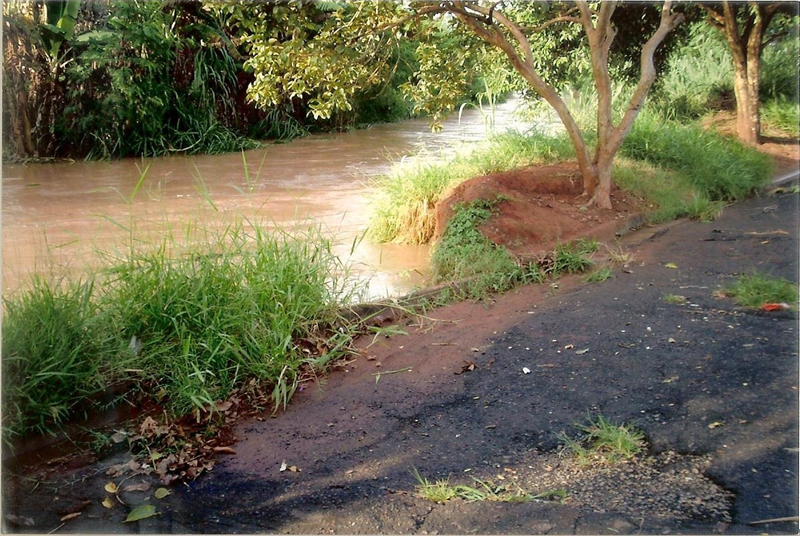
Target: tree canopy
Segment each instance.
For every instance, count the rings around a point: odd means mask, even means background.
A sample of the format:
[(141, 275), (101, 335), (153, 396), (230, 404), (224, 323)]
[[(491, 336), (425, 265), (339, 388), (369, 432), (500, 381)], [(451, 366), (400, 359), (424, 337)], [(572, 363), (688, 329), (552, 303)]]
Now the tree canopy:
[[(636, 41), (628, 31), (625, 45), (639, 51), (638, 79), (620, 118), (614, 118), (612, 86), (612, 47), (619, 32), (613, 18), (619, 2), (502, 2), (466, 1), (397, 3), (357, 1), (311, 5), (306, 2), (290, 2), (275, 8), (291, 12), (292, 24), (279, 32), (256, 31), (250, 41), (252, 57), (248, 63), (255, 71), (255, 80), (248, 95), (261, 106), (275, 105), (283, 100), (309, 94), (311, 114), (324, 116), (349, 107), (353, 92), (375, 83), (381, 69), (386, 68), (387, 48), (412, 34), (421, 40), (417, 49), (420, 67), (407, 89), (421, 108), (437, 119), (455, 106), (458, 93), (452, 89), (464, 84), (468, 65), (474, 64), (486, 47), (500, 54), (528, 88), (554, 108), (572, 141), (584, 180), (585, 194), (602, 208), (610, 208), (611, 171), (615, 155), (632, 126), (656, 77), (655, 53), (670, 32), (684, 20), (683, 14), (673, 12), (670, 1), (663, 4), (653, 30)], [(560, 83), (581, 69), (593, 81), (597, 98), (596, 145), (592, 155), (585, 136), (559, 93)]]

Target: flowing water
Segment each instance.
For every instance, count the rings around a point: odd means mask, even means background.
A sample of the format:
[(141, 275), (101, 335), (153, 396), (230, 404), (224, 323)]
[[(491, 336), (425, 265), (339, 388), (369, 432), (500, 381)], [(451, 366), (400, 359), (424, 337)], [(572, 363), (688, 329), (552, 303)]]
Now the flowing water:
[[(369, 281), (369, 297), (399, 296), (426, 282), (428, 247), (370, 243), (359, 239), (368, 225), (371, 194), (369, 179), (388, 171), (394, 161), (419, 153), (431, 155), (449, 153), (466, 144), (480, 143), (492, 132), (482, 111), (467, 108), (459, 121), (455, 115), (445, 122), (443, 132), (431, 133), (426, 119), (404, 121), (351, 132), (317, 135), (244, 153), (209, 156), (179, 156), (111, 161), (2, 166), (2, 292), (14, 292), (32, 271), (72, 271), (73, 277), (97, 261), (99, 252), (110, 252), (131, 242), (159, 242), (167, 231), (178, 237), (193, 225), (217, 225), (237, 215), (286, 229), (313, 224), (320, 225), (343, 261), (352, 263), (354, 271)], [(494, 132), (527, 128), (514, 118), (515, 100), (497, 106), (494, 112)], [(145, 168), (149, 171), (137, 192), (137, 185)]]

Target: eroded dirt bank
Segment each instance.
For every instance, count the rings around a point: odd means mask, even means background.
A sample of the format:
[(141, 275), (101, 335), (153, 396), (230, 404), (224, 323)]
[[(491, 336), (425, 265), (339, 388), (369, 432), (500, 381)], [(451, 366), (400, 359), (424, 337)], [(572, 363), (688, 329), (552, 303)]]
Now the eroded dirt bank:
[[(49, 486), (6, 494), (6, 510), (36, 523), (31, 526), (9, 526), (11, 530), (46, 532), (58, 527), (65, 512), (82, 512), (64, 523), (59, 532), (488, 533), (797, 533), (797, 523), (746, 524), (753, 521), (797, 515), (798, 313), (748, 311), (713, 293), (742, 273), (762, 272), (797, 280), (797, 194), (786, 194), (752, 199), (731, 207), (714, 223), (681, 222), (638, 231), (622, 241), (636, 259), (604, 283), (580, 286), (577, 279), (521, 288), (489, 305), (461, 303), (403, 323), (410, 335), (362, 340), (363, 355), (316, 385), (307, 385), (284, 414), (239, 423), (234, 455), (222, 456), (212, 472), (158, 501), (148, 492), (131, 491), (120, 496), (130, 507), (103, 508), (105, 469), (119, 460), (110, 459), (75, 473), (56, 490)], [(559, 435), (590, 414), (638, 424), (652, 446), (646, 457), (615, 469), (580, 470), (558, 454)], [(570, 494), (564, 504), (549, 502), (517, 504), (450, 502), (441, 506), (414, 496), (413, 467), (430, 480), (449, 477), (452, 483), (473, 484), (471, 477), (517, 483), (531, 493), (563, 488)], [(149, 497), (160, 515), (132, 524), (121, 524), (130, 508)], [(664, 302), (666, 293), (686, 296), (683, 305)], [(283, 462), (299, 470), (279, 471)]]

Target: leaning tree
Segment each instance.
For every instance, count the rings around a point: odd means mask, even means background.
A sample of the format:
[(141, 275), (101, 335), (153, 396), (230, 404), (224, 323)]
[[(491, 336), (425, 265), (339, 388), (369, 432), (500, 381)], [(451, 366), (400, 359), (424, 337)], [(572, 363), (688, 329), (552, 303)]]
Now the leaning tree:
[[(294, 23), (277, 30), (255, 31), (251, 40), (251, 59), (248, 64), (254, 69), (255, 80), (250, 89), (250, 96), (259, 106), (271, 106), (285, 99), (309, 95), (310, 111), (317, 116), (327, 116), (337, 109), (347, 109), (354, 92), (381, 79), (380, 65), (387, 57), (386, 51), (393, 42), (413, 32), (408, 26), (417, 23), (444, 26), (453, 24), (502, 53), (528, 86), (556, 111), (573, 145), (582, 175), (585, 195), (600, 208), (611, 208), (612, 171), (614, 158), (632, 127), (656, 78), (654, 54), (671, 31), (684, 20), (684, 14), (673, 12), (669, 0), (661, 6), (659, 24), (641, 47), (638, 80), (620, 118), (615, 118), (611, 75), (609, 67), (611, 47), (617, 33), (612, 18), (619, 2), (513, 2), (457, 1), (399, 3), (358, 1), (316, 3), (313, 11), (308, 2), (291, 2), (280, 7), (281, 17)], [(550, 58), (543, 58), (532, 44), (544, 33), (555, 38), (560, 46), (588, 49), (591, 74), (597, 97), (596, 141), (592, 150), (574, 115), (560, 95), (556, 84), (543, 75), (549, 63), (555, 63), (561, 53), (554, 49)], [(421, 92), (439, 100), (443, 106), (448, 104), (441, 87), (463, 72), (464, 64), (462, 55), (454, 54), (442, 58), (443, 68), (417, 72), (417, 84), (426, 85), (430, 90)], [(321, 4), (328, 10), (320, 14)]]

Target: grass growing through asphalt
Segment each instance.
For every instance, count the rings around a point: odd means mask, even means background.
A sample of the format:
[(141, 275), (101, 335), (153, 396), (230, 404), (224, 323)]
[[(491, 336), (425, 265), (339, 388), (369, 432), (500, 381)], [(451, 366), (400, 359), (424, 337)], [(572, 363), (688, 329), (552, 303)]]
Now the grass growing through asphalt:
[(412, 473), (417, 482), (417, 494), (424, 499), (439, 503), (444, 503), (452, 499), (460, 499), (470, 502), (489, 501), (518, 503), (539, 500), (563, 500), (566, 496), (566, 492), (562, 490), (547, 491), (536, 494), (531, 494), (519, 486), (513, 483), (496, 484), (492, 482), (473, 478), (475, 486), (461, 484), (451, 485), (449, 479), (439, 480), (432, 482), (421, 476), (415, 467)]
[(596, 464), (612, 464), (633, 458), (645, 448), (644, 434), (633, 426), (629, 424), (618, 424), (600, 415), (588, 420), (588, 424), (576, 424), (575, 426), (582, 434), (576, 439), (571, 438), (564, 433), (560, 434), (567, 451), (572, 453), (579, 465), (586, 466)]
[(741, 275), (734, 283), (722, 291), (728, 296), (733, 297), (737, 304), (747, 307), (758, 308), (767, 303), (786, 303), (795, 309), (798, 302), (798, 286), (786, 279), (759, 274)]
[(238, 221), (219, 231), (187, 231), (188, 246), (180, 246), (168, 238), (152, 247), (132, 247), (128, 255), (81, 283), (51, 282), (35, 276), (30, 289), (3, 299), (6, 313), (3, 318), (4, 434), (56, 430), (61, 422), (87, 409), (93, 397), (110, 384), (121, 381), (170, 408), (178, 416), (196, 409), (206, 409), (251, 378), (272, 389), (272, 400), (277, 407), (288, 403), (304, 370), (322, 371), (345, 353), (355, 327), (338, 316), (339, 308), (358, 297), (361, 287), (353, 283), (318, 229), (295, 235), (268, 232), (260, 225)]
[(682, 295), (671, 294), (667, 294), (662, 297), (663, 301), (668, 304), (678, 305), (686, 303), (686, 297)]

